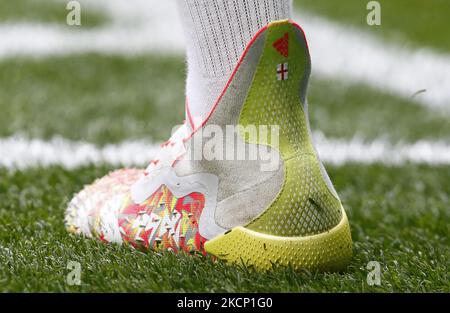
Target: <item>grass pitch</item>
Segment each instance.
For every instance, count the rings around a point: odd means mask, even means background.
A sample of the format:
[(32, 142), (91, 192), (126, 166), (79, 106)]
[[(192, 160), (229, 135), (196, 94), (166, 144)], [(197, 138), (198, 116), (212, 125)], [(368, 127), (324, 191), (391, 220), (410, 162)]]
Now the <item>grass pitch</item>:
[[(111, 168), (101, 167), (87, 167), (74, 171), (69, 171), (56, 167), (36, 169), (23, 172), (0, 171), (0, 291), (125, 291), (146, 292), (151, 291), (202, 292), (259, 292), (340, 291), (389, 292), (393, 291), (428, 292), (433, 291), (450, 292), (448, 275), (449, 245), (448, 230), (450, 185), (450, 169), (446, 167), (435, 167), (408, 165), (402, 167), (366, 166), (353, 164), (329, 169), (349, 215), (354, 243), (354, 257), (348, 268), (341, 273), (325, 274), (293, 271), (289, 269), (279, 269), (267, 274), (256, 273), (250, 269), (230, 267), (220, 262), (216, 263), (202, 256), (176, 255), (169, 253), (144, 253), (135, 251), (126, 246), (106, 245), (97, 241), (67, 234), (62, 223), (64, 209), (71, 195), (85, 184), (106, 173)], [(367, 271), (366, 266), (369, 261), (378, 261), (381, 265), (381, 286), (369, 286), (366, 281)], [(65, 282), (69, 271), (66, 267), (69, 261), (81, 262), (82, 273), (80, 286), (70, 286)]]
[[(450, 247), (450, 167), (443, 166), (403, 164), (398, 166), (349, 164), (342, 166), (326, 166), (349, 216), (354, 244), (354, 259), (343, 273), (324, 274), (278, 269), (265, 275), (245, 268), (230, 267), (202, 256), (174, 255), (170, 253), (141, 253), (126, 246), (106, 245), (97, 241), (71, 235), (64, 230), (63, 215), (69, 199), (84, 186), (114, 168), (104, 166), (91, 166), (70, 170), (59, 167), (34, 168), (23, 171), (0, 168), (0, 292), (65, 291), (195, 292), (200, 291), (293, 292), (306, 291), (329, 292), (433, 292), (450, 292), (449, 267)], [(172, 127), (183, 119), (185, 64), (182, 57), (153, 55), (126, 58), (122, 57), (80, 54), (71, 56), (34, 59), (14, 58), (0, 61), (0, 137), (7, 137), (19, 133), (31, 138), (49, 139), (55, 136), (87, 141), (100, 145), (131, 139), (151, 139), (156, 142), (166, 139)], [(312, 128), (323, 132), (327, 137), (348, 139), (357, 134), (367, 140), (381, 137), (393, 142), (403, 141), (412, 142), (423, 139), (448, 141), (450, 132), (449, 117), (437, 111), (425, 108), (407, 99), (402, 99), (364, 85), (349, 85), (345, 82), (312, 78), (309, 97)], [(397, 24), (383, 29), (381, 36), (387, 40), (400, 36), (413, 45), (422, 45), (448, 51), (448, 38), (442, 39), (440, 33), (424, 28), (420, 31), (422, 22), (408, 18), (408, 23), (391, 21), (390, 15), (404, 8), (397, 16), (409, 16), (410, 12), (428, 12), (417, 3), (399, 8), (396, 3), (383, 1), (382, 5), (396, 7), (387, 13), (386, 25)], [(21, 0), (12, 5), (9, 0), (0, 2), (0, 21), (60, 21), (61, 7), (45, 8), (55, 4), (44, 0), (31, 15), (28, 10), (32, 0)], [(330, 2), (300, 0), (300, 9), (305, 8), (329, 18), (357, 26), (359, 15), (352, 12), (355, 1), (340, 1), (338, 9)], [(443, 11), (433, 17), (434, 29), (447, 26), (446, 1), (426, 1), (436, 11)], [(381, 266), (381, 286), (369, 286), (366, 282), (368, 261), (378, 261)], [(66, 283), (68, 261), (81, 262), (81, 286), (71, 286)], [(104, 23), (104, 18), (92, 12), (92, 28)], [(363, 5), (363, 20), (367, 11)]]
[(366, 17), (369, 12), (366, 7), (369, 1), (365, 0), (350, 0), (340, 1), (318, 0), (294, 0), (294, 3), (299, 12), (305, 11), (343, 23), (348, 24), (358, 29), (386, 39), (397, 44), (401, 44), (415, 48), (421, 48), (425, 47), (436, 49), (446, 53), (450, 52), (450, 38), (445, 30), (450, 28), (450, 21), (448, 18), (448, 12), (450, 12), (450, 2), (445, 0), (433, 0), (429, 1), (415, 0), (378, 0), (381, 8), (381, 26), (368, 26)]
[[(66, 17), (69, 12), (66, 8), (68, 1), (60, 0), (19, 0), (15, 1), (0, 1), (0, 22), (14, 23), (21, 22), (32, 22), (49, 23), (61, 25), (66, 25)], [(88, 10), (84, 10), (84, 5), (90, 1), (88, 0), (79, 0), (82, 10), (82, 16), (81, 23), (83, 27), (96, 27), (104, 25), (108, 22), (108, 17), (98, 11)]]

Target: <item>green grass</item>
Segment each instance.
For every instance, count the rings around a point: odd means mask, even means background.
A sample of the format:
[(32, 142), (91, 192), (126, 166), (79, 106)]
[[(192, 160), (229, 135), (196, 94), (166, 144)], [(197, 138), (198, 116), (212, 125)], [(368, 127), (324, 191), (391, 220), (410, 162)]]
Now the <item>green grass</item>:
[(423, 139), (433, 140), (438, 139), (449, 141), (450, 125), (448, 114), (427, 108), (408, 99), (402, 98), (378, 91), (362, 84), (350, 84), (333, 80), (312, 79), (310, 86), (309, 93), (310, 113), (312, 129), (321, 131), (329, 137), (349, 138), (355, 135), (359, 135), (367, 140), (383, 137), (393, 142), (404, 141), (414, 142)]
[[(450, 167), (405, 164), (397, 167), (350, 164), (338, 167), (327, 167), (348, 212), (354, 243), (354, 259), (343, 273), (323, 274), (279, 269), (265, 274), (242, 268), (231, 267), (202, 256), (174, 255), (170, 253), (141, 253), (126, 246), (106, 245), (97, 241), (67, 234), (63, 224), (64, 211), (70, 198), (84, 186), (113, 168), (106, 166), (88, 166), (75, 170), (67, 170), (57, 166), (16, 171), (0, 168), (0, 292), (17, 291), (128, 291), (133, 292), (156, 291), (208, 291), (290, 292), (307, 291), (330, 292), (336, 291), (377, 292), (450, 292), (449, 267)], [(152, 55), (128, 58), (90, 54), (44, 59), (11, 59), (0, 63), (0, 137), (21, 133), (33, 138), (38, 137), (48, 139), (56, 135), (75, 140), (85, 140), (101, 145), (134, 138), (144, 138), (159, 141), (166, 139), (172, 127), (183, 119), (185, 63), (181, 57)], [(323, 132), (328, 137), (349, 138), (357, 134), (368, 140), (381, 137), (394, 141), (449, 140), (450, 126), (447, 115), (423, 107), (407, 99), (402, 99), (361, 84), (349, 85), (337, 81), (312, 78), (309, 97), (312, 128)], [(450, 40), (444, 30), (448, 29), (448, 1), (395, 0), (382, 2), (383, 27), (370, 27), (365, 24), (367, 1), (298, 0), (300, 8), (356, 26), (399, 44), (403, 42), (419, 48), (423, 45), (450, 52)], [(15, 1), (0, 1), (0, 21), (35, 21), (65, 24), (66, 8), (62, 3), (39, 0)], [(66, 282), (68, 261), (79, 261), (82, 267), (82, 286), (69, 286)], [(382, 267), (381, 287), (371, 287), (366, 282), (368, 261), (379, 261)], [(82, 21), (84, 26), (100, 26), (108, 20), (98, 12), (83, 11)]]
[[(230, 267), (220, 262), (214, 264), (208, 257), (137, 252), (126, 246), (106, 245), (97, 241), (67, 234), (63, 225), (63, 211), (71, 195), (87, 183), (107, 172), (109, 167), (86, 167), (76, 171), (69, 171), (56, 167), (29, 170), (25, 172), (0, 171), (0, 291), (138, 291), (190, 291), (225, 292), (246, 291), (260, 292), (301, 291), (356, 291), (373, 292), (408, 291), (415, 292), (434, 291), (449, 292), (449, 233), (450, 206), (450, 169), (446, 167), (434, 167), (407, 165), (401, 168), (380, 166), (348, 165), (331, 169), (330, 174), (334, 180), (349, 214), (355, 247), (353, 261), (343, 273), (324, 274), (293, 271), (289, 269), (280, 269), (263, 275), (248, 269)], [(371, 287), (366, 284), (366, 264), (372, 260), (380, 262), (382, 269), (381, 287)], [(80, 261), (82, 268), (82, 286), (68, 286), (65, 280), (69, 272), (66, 268), (68, 261)]]
[(419, 48), (425, 46), (431, 47), (446, 52), (450, 52), (450, 37), (447, 30), (450, 29), (450, 19), (448, 18), (450, 10), (450, 1), (444, 0), (431, 0), (427, 1), (419, 0), (379, 0), (381, 6), (382, 26), (369, 26), (366, 22), (366, 18), (369, 11), (365, 8), (369, 0), (350, 0), (340, 1), (318, 0), (294, 0), (296, 9), (299, 11), (305, 10), (343, 23), (352, 25), (361, 30), (371, 32), (398, 44), (407, 44)]
[[(0, 63), (0, 110), (0, 136), (8, 136), (21, 132), (31, 137), (50, 138), (57, 135), (76, 140), (85, 140), (100, 144), (115, 142), (131, 138), (148, 138), (158, 141), (166, 140), (173, 126), (181, 122), (184, 117), (184, 63), (180, 57), (144, 56), (132, 58), (101, 56), (90, 54), (39, 60), (14, 59)], [(398, 98), (363, 85), (348, 85), (334, 81), (315, 79), (311, 82), (309, 98), (313, 130), (321, 129), (328, 137), (350, 138), (357, 134), (367, 139), (386, 137), (393, 141), (415, 141), (419, 139), (439, 139), (448, 140), (450, 131), (448, 116), (425, 108), (407, 99)]]
[(181, 58), (169, 57), (144, 57), (128, 58), (91, 55), (68, 56), (44, 61), (16, 59), (0, 64), (0, 107), (3, 113), (0, 117), (0, 135), (5, 136), (20, 132), (34, 137), (49, 138), (57, 134), (75, 140), (86, 140), (100, 144), (115, 142), (129, 138), (146, 138), (150, 136), (156, 140), (165, 140), (174, 125), (181, 123), (184, 117), (184, 64)]
[[(67, 26), (66, 17), (69, 12), (66, 8), (68, 1), (42, 0), (4, 0), (0, 2), (0, 23), (9, 22), (37, 22), (57, 24)], [(81, 0), (81, 23), (83, 27), (93, 27), (102, 25), (108, 22), (108, 18), (100, 12), (96, 11), (95, 12), (86, 8), (83, 0)]]

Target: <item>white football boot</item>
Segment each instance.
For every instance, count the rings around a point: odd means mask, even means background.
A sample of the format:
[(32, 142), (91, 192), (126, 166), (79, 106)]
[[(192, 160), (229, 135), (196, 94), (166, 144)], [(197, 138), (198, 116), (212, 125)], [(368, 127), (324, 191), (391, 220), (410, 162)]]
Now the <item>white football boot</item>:
[(224, 89), (206, 119), (200, 119), (191, 115), (187, 104), (187, 122), (174, 133), (145, 171), (132, 169), (116, 171), (86, 187), (70, 203), (66, 216), (66, 224), (69, 231), (100, 239), (107, 242), (128, 243), (141, 250), (165, 250), (207, 253), (232, 263), (242, 263), (260, 270), (270, 269), (273, 264), (324, 271), (341, 269), (351, 260), (352, 244), (348, 221), (343, 207), (313, 146), (310, 133), (306, 101), (306, 93), (310, 72), (310, 57), (304, 33), (299, 26), (288, 20), (272, 23), (260, 30), (248, 45)]

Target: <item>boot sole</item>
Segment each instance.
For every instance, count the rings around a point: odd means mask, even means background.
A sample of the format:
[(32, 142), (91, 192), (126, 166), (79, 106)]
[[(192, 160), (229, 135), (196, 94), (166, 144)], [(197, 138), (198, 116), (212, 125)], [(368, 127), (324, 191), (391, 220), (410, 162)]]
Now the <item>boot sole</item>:
[(349, 224), (346, 214), (342, 207), (342, 219), (338, 225), (326, 232), (314, 235), (299, 237), (282, 237), (256, 232), (243, 227), (237, 227), (206, 242), (205, 247), (206, 252), (216, 257), (229, 263), (238, 264), (242, 264), (247, 267), (253, 267), (259, 271), (267, 271), (271, 269), (275, 266), (290, 266), (296, 270), (301, 269), (306, 269), (310, 271), (319, 271), (323, 272), (332, 271), (339, 271), (346, 267), (352, 256), (352, 242)]

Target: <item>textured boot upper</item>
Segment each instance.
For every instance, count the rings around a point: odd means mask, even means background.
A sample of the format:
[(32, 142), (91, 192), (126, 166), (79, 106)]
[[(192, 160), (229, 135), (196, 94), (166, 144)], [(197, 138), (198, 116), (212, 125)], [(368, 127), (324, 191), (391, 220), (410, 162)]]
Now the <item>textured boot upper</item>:
[[(338, 224), (342, 217), (340, 201), (332, 191), (322, 174), (320, 162), (313, 147), (308, 126), (308, 118), (305, 112), (306, 90), (310, 73), (310, 59), (306, 40), (302, 31), (295, 25), (287, 21), (283, 21), (270, 24), (266, 32), (265, 46), (251, 87), (241, 112), (240, 121), (241, 125), (275, 124), (280, 126), (279, 150), (284, 161), (285, 175), (283, 185), (277, 196), (271, 204), (264, 212), (248, 225), (250, 229), (273, 235), (292, 236), (311, 235), (326, 231)], [(260, 141), (256, 143), (271, 145), (270, 142)]]

